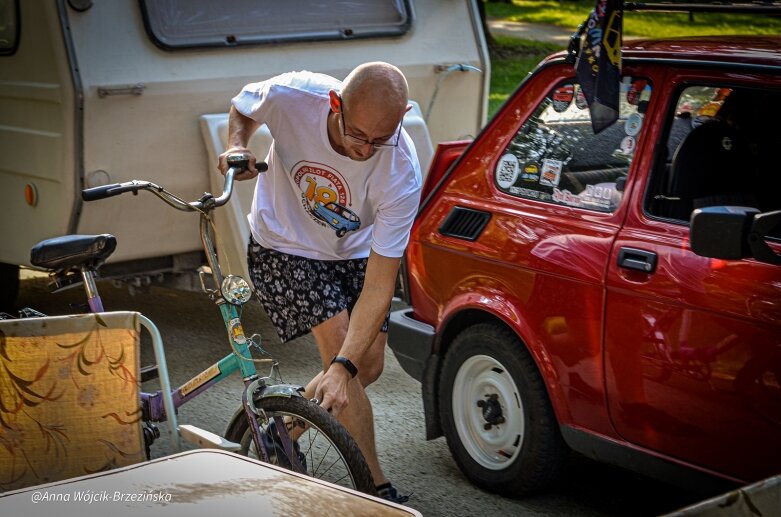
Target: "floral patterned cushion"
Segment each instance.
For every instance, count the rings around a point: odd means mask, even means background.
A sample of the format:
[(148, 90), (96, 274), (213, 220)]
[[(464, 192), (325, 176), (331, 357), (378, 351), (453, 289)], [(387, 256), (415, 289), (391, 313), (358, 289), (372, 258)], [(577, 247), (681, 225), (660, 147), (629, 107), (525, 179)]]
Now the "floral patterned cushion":
[(83, 475), (132, 464), (145, 459), (139, 392), (139, 322), (137, 312), (106, 313), (0, 321), (0, 492)]

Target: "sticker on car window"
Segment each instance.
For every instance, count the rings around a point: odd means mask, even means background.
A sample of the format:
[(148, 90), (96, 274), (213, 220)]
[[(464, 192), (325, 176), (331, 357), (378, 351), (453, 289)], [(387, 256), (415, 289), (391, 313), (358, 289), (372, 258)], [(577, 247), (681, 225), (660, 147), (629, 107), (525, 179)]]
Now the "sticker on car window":
[(594, 185), (590, 184), (586, 185), (586, 189), (577, 196), (581, 199), (581, 206), (589, 208), (594, 208), (604, 210), (609, 210), (618, 204), (615, 198), (619, 195), (616, 189), (615, 183), (603, 183)]
[(638, 113), (632, 113), (627, 119), (625, 123), (625, 133), (630, 136), (635, 136), (639, 133), (643, 123), (643, 117)]
[(540, 179), (540, 184), (542, 185), (555, 187), (559, 185), (562, 170), (563, 166), (563, 162), (559, 160), (545, 159), (542, 163), (542, 171)]
[(581, 207), (583, 202), (581, 198), (567, 190), (561, 190), (557, 188), (554, 188), (552, 196), (552, 200), (558, 203), (564, 204), (570, 206)]
[(551, 194), (545, 192), (524, 188), (514, 186), (509, 188), (509, 192), (514, 195), (522, 196), (526, 198), (547, 201), (551, 200)]
[(522, 180), (530, 182), (535, 182), (539, 181), (540, 175), (539, 168), (536, 163), (529, 163), (525, 165), (525, 166), (521, 175)]
[(553, 109), (559, 113), (566, 111), (569, 107), (574, 97), (574, 86), (570, 84), (559, 87), (555, 90), (552, 97), (553, 101)]
[(640, 98), (640, 102), (649, 102), (650, 100), (652, 89), (650, 85), (646, 84), (641, 93)]
[(636, 147), (636, 141), (634, 137), (630, 136), (625, 136), (620, 144), (620, 150), (623, 154), (628, 155), (633, 154)]
[(582, 110), (587, 109), (588, 105), (583, 89), (579, 86), (577, 89), (577, 93), (575, 99), (575, 104), (578, 109)]
[(517, 157), (513, 154), (509, 153), (502, 156), (497, 165), (495, 173), (496, 182), (502, 189), (507, 189), (514, 184), (518, 177), (519, 173), (519, 163)]
[(632, 82), (627, 92), (627, 102), (632, 105), (638, 105), (641, 100), (642, 94), (647, 84), (647, 81), (643, 79), (639, 79)]

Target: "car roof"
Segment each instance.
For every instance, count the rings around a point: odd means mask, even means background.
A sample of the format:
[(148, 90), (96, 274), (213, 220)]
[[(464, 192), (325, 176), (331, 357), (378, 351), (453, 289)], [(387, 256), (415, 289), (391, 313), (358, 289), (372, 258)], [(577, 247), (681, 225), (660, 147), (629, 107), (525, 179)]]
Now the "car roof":
[[(760, 66), (781, 67), (781, 36), (758, 36), (704, 36), (669, 39), (630, 39), (623, 42), (622, 59), (632, 60), (636, 59), (649, 60), (734, 64), (745, 66)], [(558, 53), (550, 59), (560, 59), (566, 53)]]
[(669, 59), (748, 64), (776, 66), (781, 66), (781, 37), (773, 36), (714, 36), (710, 37), (690, 37), (671, 40), (630, 40), (626, 42), (623, 52), (627, 58), (634, 57), (648, 59), (665, 58)]

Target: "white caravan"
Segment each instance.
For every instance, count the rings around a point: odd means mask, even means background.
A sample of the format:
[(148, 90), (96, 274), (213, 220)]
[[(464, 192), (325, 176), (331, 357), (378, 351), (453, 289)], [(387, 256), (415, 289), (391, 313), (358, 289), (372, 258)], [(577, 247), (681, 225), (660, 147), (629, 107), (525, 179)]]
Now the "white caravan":
[[(151, 180), (186, 199), (197, 199), (204, 191), (221, 191), (221, 177), (216, 171), (216, 156), (225, 148), (228, 102), (245, 84), (292, 70), (311, 70), (343, 78), (356, 64), (377, 59), (394, 63), (406, 73), (416, 109), (409, 113), (404, 125), (414, 139), (425, 171), (437, 142), (474, 136), (485, 122), (490, 66), (478, 11), (473, 0), (285, 0), (0, 0), (0, 253), (0, 299), (13, 300), (16, 292), (17, 265), (29, 265), (29, 250), (38, 241), (58, 235), (112, 233), (118, 238), (117, 249), (103, 270), (105, 276), (131, 279), (137, 286), (157, 280), (184, 287), (202, 262), (196, 217), (172, 210), (152, 196), (121, 196), (94, 203), (82, 203), (79, 191), (84, 188), (137, 179)], [(233, 273), (243, 272), (248, 231), (246, 220), (253, 186), (247, 182), (238, 184), (230, 207), (217, 212), (222, 248)], [(263, 127), (250, 144), (260, 157), (265, 156), (270, 140)]]

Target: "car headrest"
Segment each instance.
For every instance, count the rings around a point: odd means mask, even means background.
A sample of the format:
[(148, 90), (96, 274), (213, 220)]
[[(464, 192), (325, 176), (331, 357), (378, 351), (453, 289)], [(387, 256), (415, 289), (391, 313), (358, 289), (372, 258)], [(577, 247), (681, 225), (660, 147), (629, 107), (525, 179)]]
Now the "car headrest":
[(671, 195), (686, 199), (716, 195), (732, 191), (742, 190), (741, 184), (747, 182), (744, 174), (749, 162), (747, 146), (741, 134), (725, 122), (713, 120), (696, 127), (688, 134), (675, 152), (671, 166), (672, 181)]

